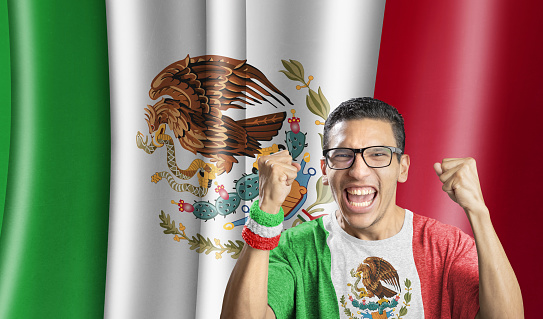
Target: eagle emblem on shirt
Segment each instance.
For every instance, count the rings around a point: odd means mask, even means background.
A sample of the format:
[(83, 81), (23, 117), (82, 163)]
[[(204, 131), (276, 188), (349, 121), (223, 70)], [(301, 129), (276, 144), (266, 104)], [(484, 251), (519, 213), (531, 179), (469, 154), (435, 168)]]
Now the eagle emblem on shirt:
[[(398, 274), (392, 265), (384, 259), (377, 257), (368, 257), (358, 267), (356, 271), (356, 277), (360, 278), (367, 292), (367, 296), (370, 297), (376, 296), (380, 298), (387, 297), (389, 298), (394, 296), (401, 291)], [(382, 283), (386, 283), (398, 289), (398, 292), (395, 291), (384, 286)], [(358, 291), (363, 290), (355, 286)]]
[(412, 292), (412, 282), (407, 278), (403, 281), (404, 289), (402, 289), (400, 279), (397, 271), (390, 262), (380, 257), (371, 256), (366, 258), (355, 268), (351, 269), (350, 274), (354, 283), (348, 281), (349, 293), (340, 296), (339, 303), (342, 312), (349, 318), (353, 319), (372, 318), (372, 319), (399, 318), (406, 315), (411, 304)]

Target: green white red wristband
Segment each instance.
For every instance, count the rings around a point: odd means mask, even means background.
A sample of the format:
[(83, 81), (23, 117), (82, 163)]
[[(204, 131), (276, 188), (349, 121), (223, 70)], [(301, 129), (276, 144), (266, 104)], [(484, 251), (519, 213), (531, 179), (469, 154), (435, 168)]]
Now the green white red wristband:
[(278, 214), (269, 214), (261, 210), (259, 206), (259, 201), (257, 200), (252, 205), (250, 209), (250, 216), (247, 218), (246, 223), (242, 232), (242, 236), (248, 245), (254, 248), (264, 250), (270, 250), (275, 248), (278, 244), (281, 232), (283, 228), (282, 224), (284, 217), (284, 213), (282, 207)]
[(271, 238), (280, 235), (283, 229), (283, 225), (282, 223), (274, 227), (267, 227), (259, 224), (249, 216), (248, 216), (245, 224), (253, 233), (257, 234), (262, 237), (267, 238)]
[(259, 204), (259, 200), (256, 200), (250, 208), (250, 217), (257, 223), (263, 226), (270, 227), (274, 227), (282, 223), (284, 219), (284, 212), (281, 206), (279, 213), (275, 214), (270, 214), (265, 212), (261, 210)]

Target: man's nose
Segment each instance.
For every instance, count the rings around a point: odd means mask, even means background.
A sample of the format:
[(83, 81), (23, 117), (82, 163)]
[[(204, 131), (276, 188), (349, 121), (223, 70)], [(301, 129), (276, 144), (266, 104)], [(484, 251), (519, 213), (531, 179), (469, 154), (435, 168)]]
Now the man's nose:
[(349, 174), (354, 177), (366, 176), (370, 174), (372, 169), (372, 168), (368, 167), (363, 158), (361, 153), (357, 153), (355, 156), (353, 164), (349, 170)]

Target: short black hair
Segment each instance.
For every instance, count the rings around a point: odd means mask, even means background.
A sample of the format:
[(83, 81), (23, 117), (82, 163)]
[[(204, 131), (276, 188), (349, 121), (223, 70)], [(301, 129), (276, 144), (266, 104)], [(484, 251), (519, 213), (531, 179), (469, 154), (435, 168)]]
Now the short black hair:
[[(369, 97), (362, 97), (360, 98), (354, 98), (344, 102), (331, 112), (325, 122), (323, 136), (323, 149), (327, 149), (330, 137), (330, 131), (337, 123), (350, 120), (371, 119), (381, 120), (391, 124), (394, 136), (398, 147), (403, 151), (405, 150), (405, 138), (404, 119), (397, 109), (390, 105), (380, 100)], [(398, 159), (402, 156), (398, 153)]]

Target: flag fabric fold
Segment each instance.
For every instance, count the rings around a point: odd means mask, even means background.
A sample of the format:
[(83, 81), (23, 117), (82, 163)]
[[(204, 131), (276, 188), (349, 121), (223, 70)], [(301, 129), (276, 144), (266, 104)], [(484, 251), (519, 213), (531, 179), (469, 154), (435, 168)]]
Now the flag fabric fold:
[(10, 57), (9, 34), (7, 2), (0, 2), (0, 96), (2, 99), (0, 106), (0, 135), (2, 138), (0, 142), (0, 173), (0, 236), (2, 226), (5, 198), (7, 178), (7, 174), (9, 157), (9, 141), (11, 121), (11, 88)]
[[(303, 168), (298, 177), (288, 205), (284, 207), (286, 229), (316, 216), (332, 201), (318, 177), (322, 125), (333, 105), (352, 96), (373, 95), (384, 1), (348, 1), (340, 9), (327, 2), (315, 2), (211, 1), (133, 2), (107, 1), (112, 127), (112, 168), (109, 240), (105, 312), (107, 318), (133, 317), (137, 318), (160, 317), (214, 318), (219, 316), (226, 283), (243, 245), (241, 233), (249, 207), (258, 195), (258, 156), (287, 149)], [(350, 68), (342, 67), (346, 58)], [(361, 41), (349, 41), (356, 37)]]
[(9, 1), (9, 18), (11, 67), (11, 132), (8, 177), (0, 247), (0, 318), (78, 318), (102, 316), (107, 243), (110, 145), (107, 51), (104, 5), (93, 1), (42, 3), (38, 1)]

